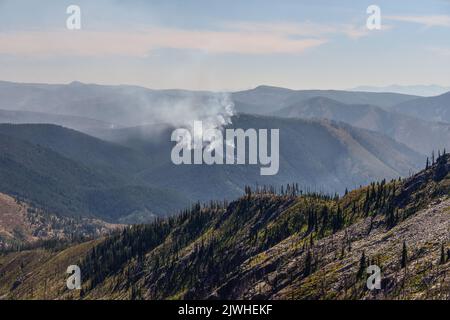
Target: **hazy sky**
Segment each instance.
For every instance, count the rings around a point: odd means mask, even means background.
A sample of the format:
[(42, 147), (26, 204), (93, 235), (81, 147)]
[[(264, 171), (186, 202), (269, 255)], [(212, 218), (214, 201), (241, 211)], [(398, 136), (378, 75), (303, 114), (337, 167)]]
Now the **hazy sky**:
[[(289, 0), (167, 0), (163, 1), (49, 0), (0, 0), (0, 80), (26, 82), (66, 83), (75, 80), (91, 83), (112, 84), (134, 84), (154, 88), (176, 88), (222, 90), (246, 89), (262, 84), (281, 86), (298, 89), (319, 88), (345, 89), (361, 85), (420, 84), (437, 84), (450, 87), (450, 0), (407, 0), (359, 1), (313, 0), (309, 1)], [(66, 9), (71, 3), (81, 7), (81, 30), (71, 31), (66, 28)], [(366, 28), (367, 6), (375, 4), (381, 8), (382, 30), (371, 31)]]

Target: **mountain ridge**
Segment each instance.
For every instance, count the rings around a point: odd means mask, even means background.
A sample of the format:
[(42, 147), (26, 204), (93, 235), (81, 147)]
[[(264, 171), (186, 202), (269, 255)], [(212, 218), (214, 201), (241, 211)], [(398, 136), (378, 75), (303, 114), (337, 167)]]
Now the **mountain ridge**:
[[(151, 119), (167, 110), (160, 108), (164, 107), (170, 108), (179, 103), (195, 103), (199, 100), (218, 95), (218, 92), (178, 90), (155, 90), (142, 87), (121, 85), (115, 86), (88, 84), (68, 84), (64, 85), (26, 84), (7, 82), (0, 82), (0, 109), (15, 111), (29, 111), (70, 116), (86, 117), (125, 127), (141, 125), (151, 122)], [(263, 114), (269, 113), (298, 101), (317, 96), (326, 96), (345, 103), (372, 103), (386, 108), (418, 97), (391, 93), (354, 92), (335, 90), (294, 90), (265, 86), (260, 86), (250, 90), (229, 93), (234, 101), (238, 112)]]
[(426, 96), (430, 97), (439, 95), (450, 91), (450, 87), (441, 86), (431, 84), (433, 85), (395, 85), (375, 87), (373, 86), (360, 86), (349, 90), (354, 91), (359, 91), (380, 92), (388, 92), (406, 94), (421, 96)]
[[(449, 299), (450, 280), (445, 275), (450, 269), (450, 253), (448, 236), (450, 205), (450, 154), (443, 154), (425, 169), (404, 180), (380, 181), (349, 192), (341, 198), (314, 193), (302, 193), (294, 183), (279, 193), (270, 187), (262, 186), (257, 190), (246, 188), (246, 194), (229, 203), (212, 203), (207, 206), (195, 205), (181, 215), (148, 225), (136, 226), (104, 239), (74, 245), (57, 253), (39, 249), (0, 256), (0, 295), (5, 298), (26, 299), (31, 297), (53, 299), (283, 299)], [(65, 265), (79, 263), (84, 276), (81, 291), (70, 291), (65, 288)], [(366, 288), (365, 269), (372, 263), (382, 268), (381, 290), (371, 291)], [(49, 283), (48, 290), (35, 284), (43, 281)], [(38, 258), (42, 263), (35, 265)]]
[(430, 121), (439, 121), (443, 122), (450, 123), (450, 91), (441, 95), (433, 97), (425, 97), (419, 98), (401, 103), (394, 106), (393, 110)]
[[(270, 184), (279, 186), (295, 180), (304, 186), (331, 192), (344, 192), (345, 188), (355, 187), (377, 178), (389, 178), (407, 175), (411, 169), (425, 162), (425, 157), (394, 141), (375, 132), (368, 134), (362, 129), (354, 128), (346, 124), (319, 120), (287, 119), (267, 116), (239, 114), (232, 118), (232, 124), (226, 128), (256, 129), (263, 128), (280, 128), (280, 170), (276, 176), (260, 176), (259, 166), (219, 165), (213, 166), (173, 165), (169, 156), (173, 144), (153, 144), (150, 137), (146, 138), (145, 131), (138, 128), (128, 131), (129, 139), (120, 133), (118, 142), (113, 136), (112, 141), (126, 145), (131, 145), (142, 152), (146, 150), (163, 161), (159, 166), (140, 172), (139, 177), (151, 184), (170, 189), (177, 185), (185, 193), (197, 200), (206, 201), (213, 199), (220, 200), (224, 198), (230, 199), (242, 193), (245, 185)], [(171, 131), (169, 128), (161, 137), (161, 141), (169, 141)], [(189, 181), (197, 181), (193, 186)], [(370, 145), (371, 152), (365, 148)]]
[[(11, 135), (5, 135), (3, 131), (0, 135), (0, 191), (21, 200), (25, 200), (35, 207), (40, 207), (49, 211), (64, 215), (75, 216), (95, 217), (110, 221), (124, 219), (128, 216), (138, 216), (141, 211), (144, 218), (150, 219), (182, 207), (190, 202), (176, 193), (153, 187), (142, 185), (134, 185), (123, 180), (123, 176), (111, 173), (110, 169), (101, 170), (86, 163), (78, 162), (44, 146), (20, 139)], [(31, 127), (54, 128), (59, 127), (47, 125), (31, 125)], [(68, 130), (62, 128), (58, 130)]]
[(356, 127), (375, 131), (386, 135), (397, 141), (402, 143), (423, 154), (429, 154), (434, 150), (441, 148), (450, 148), (450, 125), (445, 123), (430, 122), (422, 119), (391, 111), (388, 111), (376, 106), (368, 104), (346, 104), (324, 97), (315, 97), (294, 104), (277, 111), (272, 114), (288, 118), (295, 117), (309, 119), (322, 118), (326, 118), (331, 120), (344, 122)]

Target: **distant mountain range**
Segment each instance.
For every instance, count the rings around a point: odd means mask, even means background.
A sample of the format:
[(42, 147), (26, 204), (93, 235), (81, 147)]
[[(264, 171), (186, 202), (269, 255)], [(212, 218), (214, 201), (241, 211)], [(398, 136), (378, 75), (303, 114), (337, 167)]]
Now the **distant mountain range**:
[(283, 119), (274, 117), (247, 115), (234, 116), (229, 127), (246, 129), (251, 128), (280, 128), (280, 170), (276, 176), (260, 176), (259, 166), (240, 166), (236, 165), (200, 166), (189, 165), (175, 166), (170, 159), (170, 150), (173, 145), (164, 142), (170, 140), (170, 129), (161, 138), (162, 143), (154, 144), (150, 136), (145, 136), (143, 128), (136, 128), (120, 132), (120, 139), (115, 142), (131, 145), (142, 152), (149, 152), (155, 157), (161, 159), (158, 166), (140, 172), (140, 178), (165, 188), (176, 188), (191, 198), (205, 200), (210, 199), (233, 198), (242, 193), (245, 185), (267, 184), (282, 185), (294, 180), (304, 187), (326, 192), (343, 192), (346, 186), (351, 187), (359, 186), (377, 177), (395, 177), (407, 174), (411, 168), (416, 168), (424, 162), (424, 157), (406, 147), (382, 135), (351, 127), (347, 125), (320, 120)]
[[(0, 82), (0, 109), (12, 111), (29, 111), (62, 116), (72, 116), (97, 120), (102, 122), (101, 127), (114, 125), (119, 126), (135, 126), (155, 123), (160, 112), (170, 112), (178, 104), (183, 104), (187, 103), (198, 106), (203, 103), (203, 99), (207, 99), (216, 94), (212, 92), (177, 90), (153, 90), (141, 87), (131, 86), (104, 86), (74, 82), (67, 85), (25, 84), (6, 82)], [(295, 90), (266, 86), (260, 86), (255, 89), (232, 93), (231, 96), (238, 112), (253, 114), (268, 114), (301, 101), (316, 97), (324, 97), (348, 104), (369, 104), (387, 108), (420, 97), (393, 93), (380, 93), (327, 90)], [(80, 130), (80, 119), (72, 119)], [(69, 126), (70, 118), (64, 118), (65, 124)], [(42, 115), (37, 115), (42, 122)]]
[(259, 114), (275, 114), (279, 111), (297, 104), (301, 104), (312, 98), (325, 98), (349, 105), (365, 105), (376, 106), (390, 112), (394, 111), (403, 114), (409, 115), (416, 118), (431, 121), (445, 122), (449, 123), (449, 109), (450, 92), (431, 97), (422, 97), (397, 93), (383, 92), (335, 91), (337, 90), (293, 90), (281, 88), (265, 86), (260, 86), (255, 89), (233, 93), (233, 99), (236, 104), (236, 110), (239, 112)]
[[(24, 84), (5, 82), (0, 82), (0, 123), (50, 123), (57, 124), (90, 134), (97, 135), (106, 129), (158, 124), (174, 116), (173, 112), (184, 111), (179, 105), (190, 104), (195, 107), (205, 104), (205, 100), (215, 97), (216, 93), (201, 91), (171, 90), (154, 90), (133, 86), (105, 86), (86, 84), (76, 82), (66, 85)], [(278, 111), (303, 103), (312, 98), (327, 98), (344, 104), (357, 105), (368, 105), (430, 121), (450, 122), (448, 107), (450, 93), (428, 98), (395, 93), (360, 92), (329, 90), (295, 90), (266, 86), (260, 86), (255, 89), (231, 93), (236, 111), (240, 113), (267, 115), (277, 115)], [(342, 121), (354, 125), (351, 121), (342, 116)], [(378, 121), (369, 117), (366, 123)]]
[(0, 110), (0, 122), (3, 123), (19, 124), (30, 123), (36, 124), (40, 123), (45, 124), (55, 124), (73, 129), (93, 135), (96, 135), (104, 130), (115, 128), (121, 128), (117, 124), (109, 123), (102, 121), (84, 117), (63, 115), (59, 114), (52, 114), (39, 112), (7, 110)]
[(352, 91), (377, 92), (387, 92), (404, 94), (421, 96), (428, 97), (440, 95), (450, 91), (450, 87), (445, 87), (437, 85), (415, 85), (411, 86), (393, 85), (388, 86), (382, 86), (378, 87), (372, 86), (359, 86), (349, 90)]
[(42, 113), (51, 114), (50, 120), (56, 119), (58, 123), (76, 129), (84, 129), (80, 126), (81, 118), (88, 119), (84, 125), (90, 130), (93, 119), (100, 121), (99, 128), (115, 126), (113, 127), (143, 125), (157, 122), (156, 115), (169, 113), (177, 103), (187, 103), (200, 105), (201, 100), (215, 95), (210, 92), (193, 92), (182, 90), (155, 90), (134, 86), (106, 86), (73, 82), (67, 85), (29, 84), (23, 84), (7, 82), (0, 82), (0, 110), (37, 112), (41, 114), (25, 113), (21, 115), (28, 117), (27, 121), (32, 117), (38, 118), (40, 124), (43, 120)]
[[(320, 120), (285, 119), (261, 116), (240, 115), (233, 118), (233, 126), (240, 128), (264, 128), (271, 126), (281, 129), (280, 172), (274, 176), (260, 176), (259, 166), (228, 165), (206, 166), (185, 165), (181, 166), (174, 165), (169, 158), (173, 144), (170, 140), (170, 129), (165, 130), (157, 141), (143, 133), (143, 128), (120, 129), (119, 139), (116, 143), (106, 142), (72, 130), (52, 125), (35, 124), (13, 125), (0, 125), (1, 175), (0, 192), (17, 195), (53, 210), (67, 214), (91, 215), (110, 221), (137, 221), (139, 217), (145, 220), (153, 216), (170, 213), (192, 201), (216, 199), (232, 199), (243, 192), (245, 185), (281, 185), (295, 180), (304, 187), (325, 192), (342, 192), (347, 188), (358, 186), (382, 177), (393, 178), (406, 175), (425, 160), (419, 154), (385, 136), (346, 125)], [(117, 130), (111, 130), (110, 140), (117, 139)]]
[(450, 92), (443, 94), (438, 96), (426, 98), (419, 98), (401, 103), (393, 107), (392, 110), (402, 113), (406, 114), (430, 121), (436, 121), (450, 123)]
[[(431, 119), (425, 120), (413, 117), (414, 112), (404, 112), (403, 114), (398, 112), (388, 111), (376, 106), (367, 104), (345, 104), (328, 98), (320, 97), (317, 97), (298, 102), (290, 106), (274, 112), (273, 115), (290, 118), (294, 118), (317, 119), (324, 118), (347, 123), (357, 127), (375, 131), (386, 135), (397, 141), (406, 145), (418, 152), (428, 155), (434, 150), (446, 148), (450, 150), (450, 123), (438, 122), (432, 122)], [(402, 111), (408, 108), (409, 102), (405, 102), (406, 107), (400, 107), (404, 104), (397, 105), (392, 109)], [(439, 114), (444, 115), (446, 111), (442, 110)], [(411, 116), (404, 113), (412, 114)]]
[[(153, 90), (132, 86), (106, 86), (77, 83), (65, 85), (26, 84), (0, 82), (0, 123), (13, 123), (22, 125), (0, 125), (4, 164), (0, 169), (4, 177), (1, 192), (14, 195), (59, 212), (92, 216), (115, 222), (137, 222), (172, 213), (192, 202), (235, 198), (243, 192), (245, 185), (280, 185), (297, 181), (302, 187), (325, 192), (342, 192), (374, 180), (407, 176), (425, 163), (426, 156), (434, 150), (449, 148), (450, 126), (448, 122), (448, 94), (426, 98), (404, 94), (321, 90), (294, 90), (265, 86), (230, 94), (237, 112), (228, 128), (280, 128), (280, 172), (272, 177), (259, 176), (259, 166), (175, 166), (170, 159), (171, 143), (170, 133), (185, 116), (177, 113), (180, 109), (170, 110), (171, 106), (188, 105), (195, 113), (198, 105), (207, 106), (218, 94), (204, 91), (196, 92), (181, 90)], [(163, 111), (168, 122), (164, 122), (160, 116)], [(32, 161), (26, 160), (36, 153)]]
[[(431, 97), (400, 94), (325, 90), (294, 90), (265, 86), (234, 93), (192, 92), (183, 90), (154, 90), (131, 86), (101, 86), (76, 82), (66, 85), (0, 83), (0, 299), (375, 299), (448, 299), (450, 253), (448, 246), (450, 195), (450, 156), (443, 149), (450, 149), (449, 93)], [(272, 176), (260, 176), (260, 165), (174, 165), (171, 160), (171, 132), (198, 117), (224, 129), (280, 129), (279, 173)], [(65, 284), (67, 266), (75, 263), (82, 268), (82, 290), (67, 291)], [(366, 285), (366, 267), (373, 263), (382, 267), (382, 290), (368, 291)]]
[(350, 91), (328, 90), (294, 90), (268, 86), (259, 86), (254, 89), (233, 93), (233, 99), (236, 105), (236, 109), (240, 112), (262, 114), (269, 114), (299, 102), (304, 101), (316, 97), (322, 97), (332, 99), (345, 104), (369, 104), (387, 108), (403, 102), (409, 101), (418, 97), (416, 96), (392, 93), (354, 92)]

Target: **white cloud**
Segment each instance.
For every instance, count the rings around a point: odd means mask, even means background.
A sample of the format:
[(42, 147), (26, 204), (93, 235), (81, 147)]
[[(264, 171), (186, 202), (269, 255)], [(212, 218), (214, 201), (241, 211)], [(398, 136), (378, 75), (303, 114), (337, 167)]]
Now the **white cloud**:
[(450, 15), (406, 15), (402, 16), (398, 15), (393, 16), (384, 16), (383, 19), (404, 22), (414, 23), (423, 25), (427, 27), (450, 27)]
[(355, 39), (368, 35), (369, 31), (363, 26), (348, 24), (333, 25), (319, 24), (311, 22), (297, 23), (257, 23), (241, 22), (221, 25), (221, 30), (191, 30), (157, 27), (150, 28), (138, 31), (94, 31), (88, 30), (72, 31), (64, 30), (44, 32), (40, 31), (0, 32), (0, 54), (40, 57), (51, 57), (60, 55), (89, 57), (108, 56), (121, 56), (146, 57), (154, 50), (167, 48), (174, 49), (200, 50), (207, 53), (269, 54), (283, 53), (296, 54), (301, 53), (308, 49), (320, 46), (329, 41), (330, 37), (340, 35)]
[(293, 36), (316, 37), (325, 37), (341, 34), (353, 39), (359, 38), (368, 35), (369, 31), (364, 25), (346, 24), (331, 25), (323, 24), (319, 24), (307, 21), (303, 23), (255, 23), (243, 22), (230, 25), (229, 23), (224, 26), (227, 28), (249, 32), (259, 32), (283, 34)]
[(0, 53), (14, 55), (37, 56), (53, 56), (62, 55), (85, 56), (105, 56), (110, 55), (144, 57), (148, 55), (152, 50), (164, 48), (201, 50), (210, 53), (270, 54), (275, 53), (301, 53), (308, 49), (324, 44), (327, 40), (322, 38), (305, 37), (301, 38), (292, 38), (290, 33), (275, 30), (270, 32), (264, 31), (237, 30), (219, 31), (204, 31), (161, 28), (151, 28), (145, 31), (133, 32), (119, 32), (109, 31), (105, 32), (85, 31), (63, 31), (43, 32), (39, 31), (0, 33)]

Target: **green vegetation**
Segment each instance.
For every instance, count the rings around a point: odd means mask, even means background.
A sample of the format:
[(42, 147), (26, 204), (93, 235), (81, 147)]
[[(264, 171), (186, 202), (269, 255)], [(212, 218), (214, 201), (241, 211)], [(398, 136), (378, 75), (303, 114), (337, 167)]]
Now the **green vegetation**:
[[(446, 225), (435, 224), (423, 235), (428, 237), (424, 247), (408, 239), (408, 268), (401, 272), (398, 253), (402, 252), (397, 240), (390, 242), (391, 237), (397, 237), (423, 225), (414, 225), (417, 213), (439, 199), (447, 199), (450, 194), (450, 156), (444, 153), (425, 170), (405, 180), (380, 181), (347, 193), (343, 198), (317, 193), (302, 193), (296, 185), (285, 186), (278, 194), (273, 187), (261, 187), (256, 190), (246, 187), (244, 196), (230, 203), (211, 202), (207, 205), (196, 204), (174, 217), (155, 221), (151, 224), (129, 227), (94, 244), (78, 258), (83, 274), (82, 298), (153, 299), (244, 298), (291, 298), (295, 299), (340, 298), (377, 298), (376, 293), (368, 292), (365, 286), (365, 268), (372, 263), (385, 267), (386, 281), (380, 297), (400, 298), (419, 294), (439, 298), (445, 297), (447, 283), (442, 277), (449, 263), (439, 264), (439, 257), (442, 253), (442, 232), (447, 233)], [(55, 298), (74, 297), (71, 292), (51, 291), (45, 296)], [(425, 277), (438, 289), (428, 290), (429, 286), (417, 285), (417, 281), (425, 281)], [(446, 203), (437, 211), (445, 215)], [(71, 252), (69, 247), (60, 254), (67, 254)], [(12, 294), (23, 288), (19, 284)], [(30, 296), (20, 291), (23, 298)], [(436, 223), (428, 217), (425, 221)], [(399, 234), (397, 228), (403, 228)]]
[[(7, 135), (0, 134), (0, 191), (13, 196), (19, 200), (28, 202), (34, 207), (40, 208), (46, 211), (72, 216), (79, 216), (98, 217), (108, 221), (126, 220), (127, 216), (140, 214), (145, 222), (159, 216), (164, 215), (188, 204), (188, 200), (172, 191), (141, 185), (134, 185), (130, 183), (117, 172), (112, 173), (110, 168), (78, 162), (68, 158), (46, 147)], [(40, 125), (40, 129), (45, 129), (45, 125)], [(6, 130), (4, 124), (1, 129)], [(51, 131), (54, 126), (49, 126)], [(107, 145), (110, 149), (115, 148)], [(99, 160), (94, 162), (98, 164)]]

